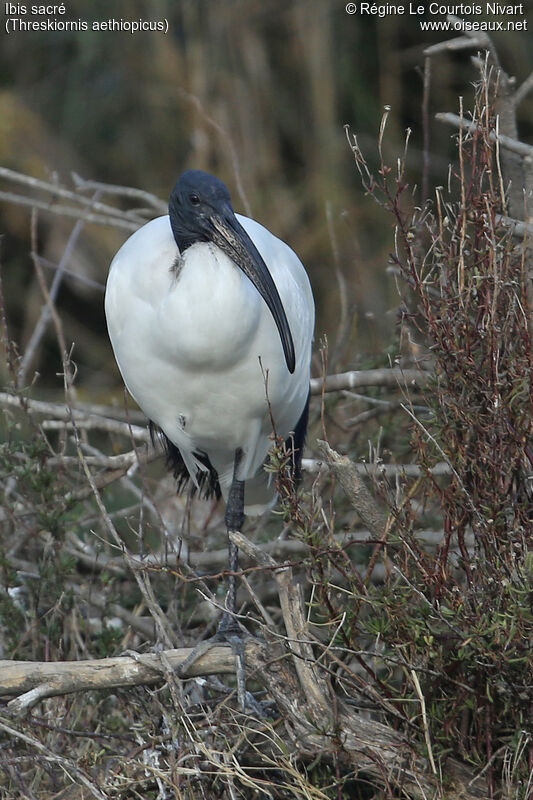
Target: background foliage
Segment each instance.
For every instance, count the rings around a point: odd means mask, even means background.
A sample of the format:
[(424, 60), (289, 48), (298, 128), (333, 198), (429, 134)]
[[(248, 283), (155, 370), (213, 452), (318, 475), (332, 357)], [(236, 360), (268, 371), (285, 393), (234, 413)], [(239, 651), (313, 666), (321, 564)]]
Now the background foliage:
[[(0, 56), (0, 163), (44, 179), (54, 174), (67, 183), (72, 169), (85, 178), (144, 188), (166, 199), (178, 173), (192, 166), (213, 171), (229, 184), (237, 211), (247, 209), (234, 173), (236, 168), (252, 215), (293, 246), (311, 274), (319, 311), (318, 335), (335, 333), (339, 299), (333, 281), (334, 248), (357, 308), (356, 329), (358, 344), (349, 356), (352, 363), (379, 356), (395, 322), (396, 297), (394, 282), (384, 276), (392, 239), (391, 221), (373, 204), (365, 202), (346, 144), (343, 125), (352, 125), (362, 145), (372, 144), (384, 104), (393, 106), (385, 148), (393, 159), (403, 148), (404, 130), (413, 129), (407, 170), (418, 183), (422, 164), (422, 50), (439, 39), (439, 34), (421, 34), (415, 19), (393, 14), (384, 18), (345, 14), (344, 3), (321, 0), (290, 2), (247, 0), (196, 1), (74, 0), (66, 5), (71, 19), (169, 18), (169, 34), (87, 33), (29, 33), (4, 36)], [(58, 297), (68, 341), (75, 341), (80, 384), (105, 393), (119, 383), (105, 335), (101, 291), (67, 280)], [(4, 277), (14, 333), (22, 345), (27, 341), (40, 308), (40, 294), (28, 255), (28, 211), (3, 204), (3, 259), (11, 266)], [(476, 74), (464, 52), (441, 58), (433, 75), (430, 112), (457, 109), (457, 95), (471, 96)], [(70, 268), (103, 284), (111, 257), (125, 237), (121, 232), (86, 226)], [(494, 35), (504, 67), (510, 75), (527, 76), (532, 65), (528, 33)], [(444, 184), (453, 147), (449, 129), (431, 122), (431, 172), (433, 185)], [(42, 255), (57, 263), (72, 224), (40, 215), (39, 236)], [(49, 350), (40, 364), (42, 386), (58, 386)], [(522, 136), (531, 134), (532, 100), (527, 98), (518, 110)]]

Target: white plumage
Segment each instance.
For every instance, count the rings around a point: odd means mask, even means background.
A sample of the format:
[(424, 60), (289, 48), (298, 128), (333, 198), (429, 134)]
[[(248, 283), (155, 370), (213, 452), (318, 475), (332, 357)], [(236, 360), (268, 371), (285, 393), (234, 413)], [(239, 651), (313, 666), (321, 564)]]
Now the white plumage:
[(180, 256), (168, 215), (153, 220), (134, 233), (119, 250), (111, 265), (106, 289), (105, 312), (115, 357), (128, 390), (149, 419), (155, 423), (179, 450), (193, 482), (206, 467), (198, 454), (206, 454), (218, 476), (222, 492), (226, 500), (232, 482), (235, 452), (243, 450), (236, 477), (245, 482), (245, 512), (251, 514), (259, 513), (275, 501), (275, 491), (263, 465), (271, 446), (272, 423), (267, 400), (267, 395), (277, 434), (285, 438), (296, 428), (307, 404), (314, 316), (314, 304), (308, 277), (298, 257), (288, 246), (251, 218), (235, 216), (257, 248), (277, 288), (292, 336), (295, 356), (295, 372), (289, 373), (280, 334), (269, 306), (243, 270), (213, 241), (199, 241), (188, 246)]

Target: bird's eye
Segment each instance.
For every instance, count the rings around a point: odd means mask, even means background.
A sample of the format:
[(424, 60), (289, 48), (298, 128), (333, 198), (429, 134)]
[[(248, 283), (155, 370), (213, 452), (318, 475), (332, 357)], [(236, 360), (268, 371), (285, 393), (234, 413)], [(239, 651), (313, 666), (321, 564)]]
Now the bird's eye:
[(193, 193), (189, 195), (189, 200), (192, 205), (197, 206), (200, 204), (200, 199), (198, 195)]

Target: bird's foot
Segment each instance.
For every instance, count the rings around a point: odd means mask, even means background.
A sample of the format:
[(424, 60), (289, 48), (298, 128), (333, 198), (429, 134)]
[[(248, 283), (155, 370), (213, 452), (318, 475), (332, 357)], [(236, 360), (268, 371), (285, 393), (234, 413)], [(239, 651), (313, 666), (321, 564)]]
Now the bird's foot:
[[(162, 642), (158, 640), (154, 643), (145, 647), (143, 652), (146, 653), (158, 654), (162, 652), (166, 649)], [(119, 653), (119, 657), (132, 657), (135, 661), (139, 661), (139, 659), (142, 654), (135, 650), (128, 648)]]
[(242, 625), (238, 621), (235, 615), (227, 611), (224, 611), (217, 627), (217, 631), (212, 638), (217, 640), (219, 642), (229, 641), (231, 637), (238, 637), (244, 642), (245, 639), (250, 637), (250, 635)]
[(180, 677), (184, 677), (191, 665), (212, 648), (221, 644), (226, 644), (231, 647), (236, 659), (237, 696), (241, 711), (251, 710), (253, 713), (257, 713), (258, 702), (246, 691), (245, 670), (245, 643), (247, 638), (251, 638), (250, 634), (243, 628), (232, 614), (226, 611), (223, 615), (218, 626), (217, 631), (213, 636), (199, 643), (192, 651), (182, 664), (178, 667), (177, 672)]
[(126, 649), (121, 652), (120, 651), (119, 657), (129, 657), (136, 661), (137, 662), (139, 662), (140, 658), (140, 653), (134, 650), (130, 649)]

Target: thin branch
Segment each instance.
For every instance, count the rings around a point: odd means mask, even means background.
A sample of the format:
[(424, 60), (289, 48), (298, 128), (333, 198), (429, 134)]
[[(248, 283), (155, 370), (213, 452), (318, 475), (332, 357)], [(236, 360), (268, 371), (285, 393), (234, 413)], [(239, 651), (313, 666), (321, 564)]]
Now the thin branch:
[(311, 647), (308, 643), (309, 638), (303, 606), (303, 597), (300, 584), (295, 583), (291, 566), (278, 566), (274, 560), (259, 547), (238, 532), (230, 532), (229, 536), (233, 543), (261, 566), (273, 569), (279, 595), (283, 618), (287, 632), (289, 647), (294, 654), (294, 662), (299, 681), (313, 715), (322, 716), (325, 726), (331, 722), (328, 718), (331, 704), (328, 698), (329, 692), (315, 665), (315, 658)]
[(495, 219), (496, 223), (502, 225), (502, 226), (511, 228), (511, 235), (522, 238), (525, 236), (529, 236), (533, 237), (533, 224), (524, 222), (516, 219), (498, 214), (496, 214)]
[[(145, 221), (133, 211), (123, 211), (107, 204), (99, 202), (97, 197), (87, 198), (76, 193), (64, 187), (57, 183), (46, 181), (0, 166), (0, 177), (15, 183), (26, 185), (33, 189), (46, 192), (52, 196), (51, 203), (55, 203), (55, 198), (60, 197), (80, 204), (88, 209), (108, 215), (117, 216), (120, 218), (129, 217), (140, 225)], [(96, 191), (97, 195), (103, 190), (99, 186)]]
[[(395, 477), (399, 476), (412, 477), (416, 478), (429, 473), (435, 476), (451, 475), (451, 471), (450, 467), (447, 463), (443, 462), (438, 463), (428, 470), (422, 468), (416, 464), (363, 463), (356, 462), (352, 462), (354, 468), (359, 475), (370, 477), (378, 476)], [(322, 471), (327, 466), (323, 460), (318, 459), (304, 458), (302, 461), (302, 470), (311, 474), (316, 474)]]
[(328, 392), (365, 387), (386, 387), (395, 388), (408, 386), (422, 388), (426, 386), (431, 376), (431, 373), (411, 369), (405, 370), (385, 368), (381, 369), (352, 371), (335, 375), (326, 376), (325, 382), (322, 378), (311, 379), (311, 395), (321, 395), (323, 391)]
[[(88, 465), (114, 470), (119, 469), (129, 469), (133, 464), (148, 463), (162, 455), (156, 451), (152, 450), (144, 453), (142, 458), (139, 458), (139, 454), (137, 450), (133, 450), (128, 452), (114, 456), (86, 456), (85, 460)], [(56, 456), (47, 459), (47, 466), (52, 467), (71, 467), (79, 465), (79, 459), (75, 456)], [(82, 424), (78, 428), (83, 429)], [(45, 429), (44, 423), (42, 428)]]
[[(121, 549), (126, 560), (130, 566), (130, 556), (109, 515), (106, 507), (101, 498), (98, 485), (85, 459), (79, 435), (72, 417), (78, 456), (88, 481), (91, 490), (101, 515), (102, 521), (117, 546)], [(168, 645), (176, 642), (176, 637), (154, 596), (151, 584), (147, 574), (142, 574), (138, 571), (133, 570), (134, 577), (145, 601), (152, 615), (162, 641)], [(69, 367), (65, 359), (64, 366), (65, 380), (68, 385)]]
[(443, 52), (451, 52), (475, 48), (486, 49), (490, 41), (484, 32), (480, 32), (475, 36), (466, 35), (457, 37), (439, 42), (424, 49), (423, 53), (427, 57), (433, 56)]
[(73, 171), (72, 178), (74, 183), (78, 191), (92, 191), (96, 190), (105, 194), (114, 195), (143, 200), (153, 207), (154, 209), (162, 214), (168, 213), (168, 204), (153, 194), (144, 190), (131, 187), (110, 184), (84, 179)]
[[(63, 267), (62, 271), (65, 276), (86, 286), (94, 289), (103, 294), (105, 290), (105, 284), (90, 278), (85, 275)], [(40, 264), (45, 268), (56, 272), (61, 266), (40, 255), (39, 260)]]
[[(358, 370), (326, 376), (325, 382), (322, 378), (311, 379), (310, 386), (311, 394), (320, 396), (323, 391), (330, 392), (369, 387), (403, 388), (406, 386), (424, 388), (431, 378), (431, 373), (426, 371), (411, 369), (396, 369), (385, 368), (369, 370)], [(23, 402), (29, 411), (60, 419), (69, 420), (69, 415), (64, 404), (60, 403), (53, 403), (24, 398)], [(92, 414), (108, 417), (126, 419), (123, 409), (95, 404), (86, 404), (78, 402), (73, 412), (77, 423), (83, 414), (87, 417)], [(17, 395), (0, 392), (0, 405), (17, 407), (21, 407), (21, 401)], [(146, 419), (141, 412), (133, 410), (128, 412), (135, 421)]]
[(246, 194), (242, 181), (240, 167), (236, 149), (230, 136), (224, 128), (212, 117), (207, 113), (200, 99), (195, 95), (181, 88), (179, 90), (181, 95), (193, 104), (200, 115), (219, 135), (226, 144), (232, 164), (236, 188), (242, 202), (246, 214), (251, 217), (252, 215), (251, 207)]
[(75, 225), (71, 233), (49, 290), (42, 271), (42, 267), (37, 248), (37, 220), (34, 212), (32, 219), (32, 249), (31, 254), (37, 276), (45, 301), (38, 321), (26, 349), (17, 375), (18, 385), (22, 386), (25, 382), (27, 373), (50, 320), (53, 319), (56, 329), (58, 341), (62, 355), (66, 347), (61, 324), (55, 308), (55, 302), (62, 280), (65, 268), (72, 255), (84, 225), (83, 221), (79, 220)]
[(102, 792), (99, 788), (90, 778), (75, 762), (68, 758), (57, 754), (50, 750), (37, 739), (26, 734), (0, 720), (0, 730), (4, 731), (12, 740), (17, 739), (23, 742), (30, 747), (44, 754), (51, 762), (58, 763), (69, 775), (74, 780), (86, 786), (90, 793), (98, 800), (108, 800), (108, 796)]
[(515, 107), (518, 107), (529, 93), (533, 90), (533, 71), (521, 84), (516, 90), (512, 98), (514, 103)]
[(132, 231), (137, 230), (144, 221), (136, 222), (129, 220), (123, 216), (106, 215), (89, 212), (83, 208), (76, 208), (30, 197), (9, 192), (0, 191), (0, 199), (13, 204), (26, 206), (39, 209), (60, 216), (83, 220), (84, 222), (116, 227)]
[[(489, 133), (489, 138), (491, 142), (498, 143), (504, 148), (521, 156), (529, 158), (533, 158), (533, 146), (527, 144), (503, 134), (497, 134), (493, 129)], [(453, 127), (463, 129), (470, 133), (479, 132), (486, 130), (473, 121), (471, 122), (451, 112), (439, 112), (434, 116), (438, 121), (443, 122)]]
[[(121, 435), (143, 442), (150, 443), (151, 439), (148, 428), (134, 425), (128, 425), (127, 423), (95, 415), (85, 416), (82, 411), (74, 414), (77, 427), (84, 430), (98, 430)], [(42, 430), (73, 430), (73, 424), (63, 420), (44, 420), (41, 424)]]
[[(429, 47), (424, 50), (424, 55), (431, 56), (443, 51), (452, 51), (466, 49), (472, 49), (485, 50), (489, 52), (493, 62), (499, 69), (500, 64), (497, 51), (491, 39), (486, 32), (482, 31), (467, 30), (463, 36), (456, 37), (450, 40), (446, 40), (435, 45)], [(447, 21), (452, 24), (461, 23), (462, 19), (452, 14), (447, 14)]]
[(422, 175), (422, 203), (426, 203), (429, 198), (430, 149), (430, 135), (429, 112), (430, 93), (431, 81), (431, 60), (426, 53), (424, 62), (423, 85), (422, 114), (423, 140)]
[[(123, 409), (117, 407), (77, 402), (76, 407), (70, 410), (64, 402), (60, 403), (32, 399), (22, 395), (0, 392), (0, 406), (24, 409), (29, 413), (43, 415), (68, 423), (72, 415), (77, 423), (83, 420), (87, 422), (87, 428), (91, 422), (97, 429), (101, 424), (104, 430), (106, 425), (119, 419), (126, 420), (126, 415)], [(139, 438), (149, 440), (147, 429), (133, 426), (134, 435)], [(142, 413), (134, 410), (129, 410), (127, 415), (136, 421), (140, 422), (147, 419)], [(125, 427), (108, 428), (113, 432), (128, 434), (129, 426)]]

